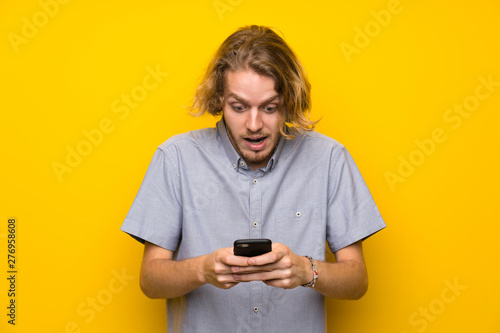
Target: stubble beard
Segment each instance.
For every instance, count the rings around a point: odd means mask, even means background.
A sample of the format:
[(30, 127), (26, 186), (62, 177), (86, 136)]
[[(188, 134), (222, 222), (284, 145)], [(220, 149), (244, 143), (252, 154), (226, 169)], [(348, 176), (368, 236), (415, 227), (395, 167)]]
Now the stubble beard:
[[(279, 141), (279, 138), (274, 144), (274, 145), (267, 155), (264, 156), (265, 152), (259, 151), (254, 151), (245, 153), (241, 151), (236, 142), (237, 142), (230, 129), (227, 127), (227, 131), (230, 141), (238, 154), (244, 159), (247, 164), (259, 164), (265, 161), (269, 161), (277, 146)], [(269, 136), (268, 139), (269, 141)]]

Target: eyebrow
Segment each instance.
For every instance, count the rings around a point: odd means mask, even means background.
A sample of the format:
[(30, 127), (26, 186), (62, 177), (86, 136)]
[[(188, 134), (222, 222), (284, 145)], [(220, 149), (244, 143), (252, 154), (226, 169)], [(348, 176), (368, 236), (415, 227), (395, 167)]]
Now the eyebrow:
[[(242, 103), (247, 105), (251, 104), (248, 101), (233, 93), (230, 93), (227, 97), (228, 99), (232, 97), (233, 98)], [(260, 104), (263, 105), (267, 104), (273, 101), (277, 98), (279, 98), (279, 95), (277, 94), (266, 100), (262, 103)]]

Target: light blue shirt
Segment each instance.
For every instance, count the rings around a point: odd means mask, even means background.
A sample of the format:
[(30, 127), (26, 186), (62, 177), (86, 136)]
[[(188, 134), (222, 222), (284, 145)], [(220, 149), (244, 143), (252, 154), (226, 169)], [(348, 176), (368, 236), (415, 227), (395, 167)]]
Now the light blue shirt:
[[(147, 241), (175, 252), (175, 259), (180, 260), (207, 254), (222, 247), (231, 247), (235, 239), (250, 238), (267, 238), (286, 245), (296, 254), (312, 256), (316, 260), (324, 260), (327, 241), (332, 252), (366, 238), (386, 226), (358, 169), (345, 147), (336, 141), (316, 132), (299, 135), (292, 141), (281, 138), (267, 166), (256, 171), (249, 167), (232, 146), (223, 121), (219, 121), (216, 128), (203, 129), (174, 136), (158, 147), (135, 199), (121, 229), (142, 242)], [(167, 300), (168, 332), (325, 332), (324, 297), (311, 288), (298, 288), (287, 290), (268, 286), (261, 282), (240, 283), (227, 291), (207, 284), (180, 298)]]

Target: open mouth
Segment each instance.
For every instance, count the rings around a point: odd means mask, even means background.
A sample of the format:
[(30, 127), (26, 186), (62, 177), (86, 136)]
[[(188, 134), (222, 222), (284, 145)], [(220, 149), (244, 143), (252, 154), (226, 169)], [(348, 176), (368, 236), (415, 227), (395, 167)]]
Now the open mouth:
[(262, 142), (267, 138), (265, 137), (262, 137), (258, 138), (245, 138), (245, 140), (253, 144), (258, 144)]
[(265, 146), (267, 141), (268, 136), (264, 136), (262, 137), (257, 137), (251, 138), (253, 137), (248, 137), (244, 138), (248, 145), (248, 148), (254, 151), (259, 151), (263, 149), (264, 149)]

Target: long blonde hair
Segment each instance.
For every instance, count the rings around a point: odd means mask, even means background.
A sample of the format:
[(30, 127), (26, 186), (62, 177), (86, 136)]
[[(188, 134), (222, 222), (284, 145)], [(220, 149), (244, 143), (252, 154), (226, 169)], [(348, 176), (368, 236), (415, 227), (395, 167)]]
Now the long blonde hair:
[(311, 87), (304, 70), (295, 54), (283, 39), (269, 27), (252, 25), (240, 28), (226, 39), (219, 48), (209, 65), (205, 75), (195, 93), (192, 105), (189, 109), (190, 113), (196, 116), (207, 112), (215, 116), (221, 115), (224, 104), (224, 88), (226, 71), (235, 71), (248, 68), (260, 75), (271, 77), (275, 82), (275, 88), (280, 97), (281, 104), (279, 110), (283, 123), (280, 129), (282, 135), (287, 138), (294, 138), (292, 130), (305, 131), (312, 131), (318, 121), (314, 121), (309, 118), (311, 106), (311, 100), (310, 93)]

